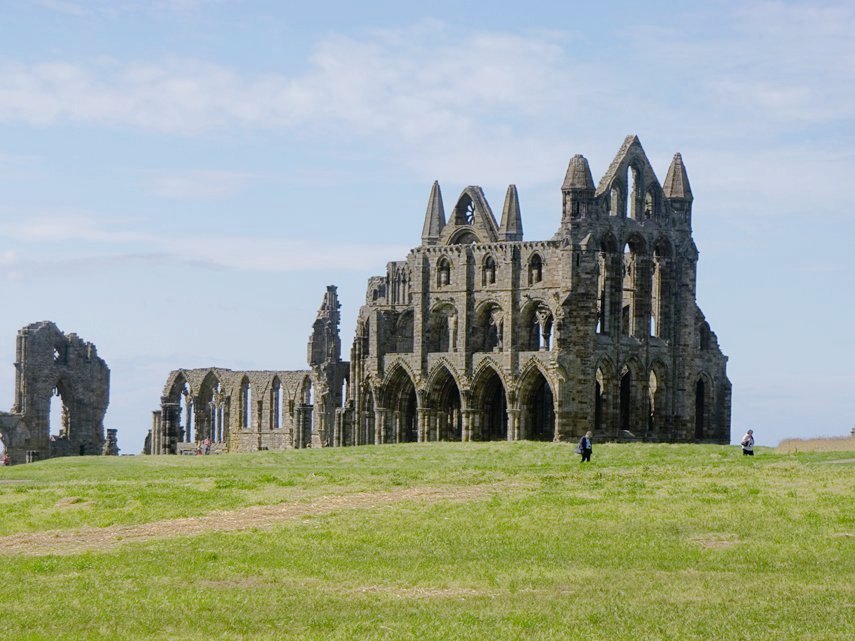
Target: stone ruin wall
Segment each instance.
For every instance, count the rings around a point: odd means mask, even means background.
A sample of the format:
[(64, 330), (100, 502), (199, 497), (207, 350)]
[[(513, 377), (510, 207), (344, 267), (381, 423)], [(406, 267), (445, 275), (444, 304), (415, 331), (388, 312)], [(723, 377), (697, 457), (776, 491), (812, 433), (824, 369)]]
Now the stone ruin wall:
[(144, 445), (144, 453), (159, 454), (241, 452), (324, 446), (334, 444), (338, 410), (344, 403), (350, 364), (340, 360), (339, 309), (336, 288), (329, 285), (319, 309), (308, 344), (308, 361), (311, 369), (294, 371), (273, 370), (239, 371), (216, 367), (174, 370), (170, 373), (164, 386), (159, 410), (152, 412), (152, 426)]
[[(114, 437), (108, 442), (105, 438), (104, 418), (109, 402), (110, 371), (104, 360), (98, 356), (96, 346), (73, 333), (63, 334), (53, 322), (44, 321), (28, 325), (17, 332), (14, 403), (9, 413), (0, 413), (0, 436), (12, 464), (21, 463), (60, 456), (110, 454), (119, 452)], [(62, 425), (50, 426), (50, 402), (61, 402), (63, 406)]]

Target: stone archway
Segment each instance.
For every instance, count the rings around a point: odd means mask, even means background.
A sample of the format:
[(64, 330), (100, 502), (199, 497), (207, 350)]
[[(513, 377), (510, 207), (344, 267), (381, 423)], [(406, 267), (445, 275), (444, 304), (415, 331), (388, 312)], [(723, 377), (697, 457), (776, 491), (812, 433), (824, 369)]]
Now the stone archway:
[(524, 374), (519, 387), (520, 418), (521, 424), (521, 438), (529, 440), (552, 441), (556, 439), (555, 426), (555, 412), (553, 387), (540, 369), (536, 367), (532, 367)]
[(462, 407), (462, 400), (458, 384), (447, 367), (441, 366), (430, 379), (429, 392), (429, 408), (427, 426), (427, 433), (422, 435), (424, 440), (435, 441), (461, 441), (463, 434)]
[(490, 441), (497, 440), (505, 440), (509, 439), (507, 396), (504, 382), (496, 370), (492, 366), (487, 366), (477, 376), (473, 385), (472, 408), (475, 423), (472, 430), (472, 440)]
[(387, 419), (384, 440), (393, 443), (416, 442), (418, 438), (418, 406), (416, 390), (411, 377), (403, 367), (399, 365), (393, 368), (384, 387), (384, 397), (389, 415)]

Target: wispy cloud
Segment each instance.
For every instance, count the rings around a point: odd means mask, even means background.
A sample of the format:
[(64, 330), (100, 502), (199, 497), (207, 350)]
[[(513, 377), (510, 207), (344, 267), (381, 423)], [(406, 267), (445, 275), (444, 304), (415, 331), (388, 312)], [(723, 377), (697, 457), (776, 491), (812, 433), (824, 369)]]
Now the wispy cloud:
[(383, 268), (377, 257), (405, 256), (409, 248), (400, 245), (360, 244), (337, 241), (322, 241), (290, 237), (210, 234), (168, 235), (135, 231), (128, 220), (108, 220), (79, 216), (71, 218), (30, 218), (22, 222), (0, 224), (0, 235), (13, 241), (34, 243), (35, 247), (0, 253), (0, 266), (19, 274), (57, 273), (57, 270), (99, 268), (145, 262), (192, 264), (209, 268), (279, 273), (286, 272), (324, 270), (362, 270)]
[(233, 196), (239, 193), (252, 181), (259, 177), (251, 173), (223, 170), (159, 170), (149, 172), (151, 192), (158, 197), (177, 199), (204, 200), (220, 199)]

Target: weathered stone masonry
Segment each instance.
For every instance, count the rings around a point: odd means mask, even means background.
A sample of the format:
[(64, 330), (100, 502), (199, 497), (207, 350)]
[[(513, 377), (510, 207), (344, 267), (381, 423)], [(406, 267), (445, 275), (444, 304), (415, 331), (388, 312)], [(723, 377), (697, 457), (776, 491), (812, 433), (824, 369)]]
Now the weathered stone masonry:
[[(696, 301), (697, 249), (692, 238), (692, 193), (681, 155), (676, 154), (661, 185), (636, 136), (628, 136), (597, 187), (583, 155), (571, 158), (562, 188), (562, 210), (558, 230), (551, 240), (525, 242), (517, 187), (509, 186), (499, 224), (479, 186), (465, 188), (447, 220), (438, 182), (431, 190), (420, 243), (403, 261), (389, 262), (385, 275), (369, 278), (365, 305), (360, 310), (349, 364), (341, 361), (335, 288), (329, 288), (308, 347), (311, 371), (294, 373), (319, 391), (316, 402), (297, 391), (308, 384), (289, 384), (289, 412), (283, 437), (277, 439), (271, 420), (276, 373), (235, 373), (229, 384), (231, 403), (241, 398), (243, 380), (263, 396), (256, 399), (257, 431), (231, 417), (228, 449), (241, 449), (445, 440), (568, 440), (592, 429), (598, 438), (729, 443), (731, 388), (726, 372), (727, 359)], [(157, 442), (177, 437), (174, 382), (169, 383), (155, 428)], [(307, 416), (313, 416), (310, 427), (293, 427)], [(152, 451), (176, 451), (171, 445)]]
[[(45, 321), (31, 324), (18, 331), (16, 347), (16, 374), (14, 403), (10, 413), (0, 413), (0, 436), (13, 464), (58, 456), (75, 455), (118, 454), (114, 436), (108, 444), (105, 440), (103, 419), (109, 403), (110, 371), (93, 344), (82, 340), (75, 334), (63, 334), (54, 323)], [(50, 435), (50, 403), (55, 394), (63, 406), (62, 423), (56, 435)]]

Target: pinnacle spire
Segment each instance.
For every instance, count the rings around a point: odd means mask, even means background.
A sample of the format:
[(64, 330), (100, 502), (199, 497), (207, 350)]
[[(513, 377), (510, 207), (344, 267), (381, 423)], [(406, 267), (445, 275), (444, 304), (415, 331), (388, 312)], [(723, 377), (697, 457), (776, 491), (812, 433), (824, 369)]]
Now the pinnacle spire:
[(432, 245), (436, 244), (442, 231), (445, 226), (446, 222), (441, 192), (438, 181), (434, 181), (431, 191), (427, 208), (425, 218), (422, 234), (422, 243), (425, 245)]
[(693, 197), (686, 170), (680, 153), (676, 153), (669, 168), (663, 184), (663, 190), (667, 199), (680, 199), (692, 202)]
[(563, 191), (582, 189), (594, 189), (594, 184), (590, 168), (587, 159), (580, 154), (576, 154), (570, 160), (562, 188)]
[(499, 239), (502, 241), (521, 241), (523, 238), (523, 229), (518, 194), (516, 186), (512, 183), (507, 189), (499, 231)]

